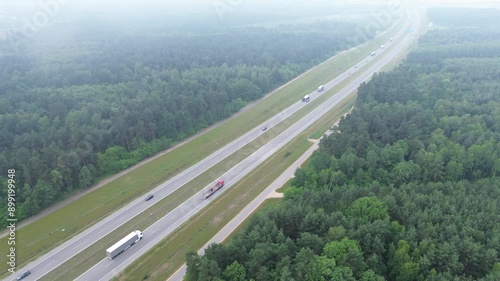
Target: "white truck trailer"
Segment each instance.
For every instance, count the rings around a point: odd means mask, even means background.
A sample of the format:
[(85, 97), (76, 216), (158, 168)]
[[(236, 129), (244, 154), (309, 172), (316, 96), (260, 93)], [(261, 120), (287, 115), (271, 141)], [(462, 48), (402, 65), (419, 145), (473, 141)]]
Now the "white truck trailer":
[(112, 259), (136, 243), (140, 241), (143, 237), (143, 233), (139, 230), (135, 230), (110, 247), (106, 250), (106, 254), (109, 259)]

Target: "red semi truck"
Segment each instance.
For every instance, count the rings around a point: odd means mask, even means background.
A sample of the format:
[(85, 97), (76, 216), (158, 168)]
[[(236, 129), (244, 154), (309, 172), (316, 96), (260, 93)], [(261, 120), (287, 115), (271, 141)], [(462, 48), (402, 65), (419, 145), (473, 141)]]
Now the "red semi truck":
[(205, 199), (209, 198), (211, 196), (220, 189), (224, 186), (224, 180), (219, 180), (216, 184), (207, 191), (207, 193), (205, 193), (204, 198)]

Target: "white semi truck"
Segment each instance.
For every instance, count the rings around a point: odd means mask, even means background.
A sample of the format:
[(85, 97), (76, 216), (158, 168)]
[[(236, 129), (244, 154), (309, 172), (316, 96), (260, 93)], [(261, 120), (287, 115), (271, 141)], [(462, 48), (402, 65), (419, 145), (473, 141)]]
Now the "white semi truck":
[(139, 230), (135, 230), (110, 247), (106, 250), (106, 254), (109, 259), (112, 259), (136, 243), (140, 241), (143, 237), (143, 233)]

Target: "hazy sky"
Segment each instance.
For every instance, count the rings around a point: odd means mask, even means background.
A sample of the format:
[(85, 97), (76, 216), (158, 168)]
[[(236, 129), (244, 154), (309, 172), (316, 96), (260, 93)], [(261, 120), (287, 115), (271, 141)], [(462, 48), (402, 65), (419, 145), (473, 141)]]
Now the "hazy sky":
[[(249, 15), (257, 14), (277, 15), (292, 11), (296, 13), (303, 13), (307, 16), (315, 13), (310, 11), (314, 8), (319, 11), (338, 11), (338, 1), (332, 0), (0, 0), (0, 20), (11, 20), (35, 22), (49, 18), (50, 22), (62, 17), (66, 20), (77, 19), (77, 14), (84, 14), (86, 18), (96, 18), (94, 15), (101, 19), (108, 17), (112, 20), (117, 19), (139, 19), (147, 21), (149, 16), (153, 20), (159, 16), (170, 15), (181, 16), (185, 15), (196, 16), (201, 15), (203, 19), (214, 22), (244, 14)], [(344, 0), (351, 3), (351, 0)], [(305, 12), (306, 8), (309, 12)]]
[(256, 13), (277, 14), (289, 11), (302, 12), (308, 11), (310, 17), (312, 8), (325, 12), (331, 10), (332, 14), (339, 10), (339, 6), (354, 4), (369, 4), (406, 3), (411, 2), (425, 5), (441, 3), (452, 4), (462, 3), (467, 5), (495, 5), (497, 8), (500, 4), (500, 0), (377, 0), (0, 0), (0, 24), (13, 18), (28, 20), (35, 23), (38, 15), (43, 20), (44, 13), (51, 21), (62, 15), (70, 19), (74, 18), (75, 13), (82, 13), (104, 17), (108, 15), (115, 18), (141, 18), (146, 19), (150, 16), (177, 15), (203, 15), (204, 19), (220, 20), (224, 17), (237, 17), (241, 14), (252, 15)]
[[(90, 21), (102, 21), (121, 24), (125, 22), (141, 24), (152, 24), (166, 22), (171, 26), (178, 24), (184, 24), (193, 21), (209, 24), (225, 24), (242, 15), (266, 14), (268, 18), (273, 15), (294, 14), (300, 13), (307, 17), (316, 14), (311, 8), (324, 12), (332, 11), (334, 13), (339, 10), (335, 0), (0, 0), (0, 38), (5, 37), (7, 30), (40, 30), (52, 23), (73, 21), (82, 19)], [(185, 19), (181, 19), (185, 15), (189, 15)]]
[(262, 9), (284, 7), (290, 5), (309, 5), (326, 4), (339, 1), (331, 0), (310, 0), (306, 1), (302, 0), (162, 0), (71, 0), (0, 0), (0, 9), (9, 10), (13, 8), (18, 11), (20, 10), (31, 11), (38, 8), (44, 4), (40, 3), (49, 3), (58, 5), (62, 7), (82, 9), (93, 9), (97, 11), (108, 10), (128, 10), (132, 11), (138, 8), (142, 9), (146, 7), (168, 9), (179, 12), (200, 11), (207, 11), (213, 9), (217, 6), (235, 8), (249, 7), (254, 8), (258, 7)]
[(468, 4), (481, 4), (500, 5), (498, 0), (409, 0), (0, 0), (0, 10), (8, 15), (21, 13), (27, 15), (41, 9), (44, 4), (61, 9), (74, 10), (90, 10), (98, 12), (108, 11), (123, 12), (135, 12), (149, 8), (153, 11), (169, 11), (172, 13), (213, 13), (216, 9), (261, 10), (274, 10), (285, 9), (291, 6), (318, 6), (359, 3), (384, 3), (395, 2), (408, 3), (408, 2), (428, 4), (435, 3), (440, 3), (457, 4), (461, 3)]

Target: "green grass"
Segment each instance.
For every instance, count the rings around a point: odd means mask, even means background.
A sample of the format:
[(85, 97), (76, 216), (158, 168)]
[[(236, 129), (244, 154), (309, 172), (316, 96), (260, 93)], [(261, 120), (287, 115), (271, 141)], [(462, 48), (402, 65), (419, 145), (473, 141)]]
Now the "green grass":
[[(354, 96), (330, 111), (330, 112), (274, 155), (263, 164), (226, 192), (195, 217), (190, 220), (174, 233), (170, 235), (119, 275), (115, 280), (139, 280), (145, 276), (149, 276), (148, 280), (163, 280), (175, 272), (184, 262), (185, 252), (191, 249), (198, 250), (225, 225), (297, 159), (312, 145), (307, 139), (307, 135), (314, 131), (322, 128), (326, 130), (345, 112), (352, 107)], [(339, 113), (339, 109), (344, 110)]]
[(314, 140), (319, 139), (322, 137), (325, 132), (322, 132), (318, 130), (319, 131), (317, 131), (312, 134), (311, 134), (309, 138)]
[[(67, 240), (99, 220), (171, 177), (190, 166), (290, 105), (300, 99), (304, 93), (314, 90), (318, 85), (330, 80), (362, 57), (370, 53), (373, 46), (377, 46), (384, 39), (380, 38), (362, 47), (334, 58), (319, 66), (302, 77), (263, 100), (247, 111), (196, 138), (176, 149), (142, 166), (54, 212), (22, 228), (17, 231), (17, 265), (21, 266)], [(6, 237), (0, 240), (0, 250), (6, 250)], [(189, 194), (189, 188), (182, 188), (181, 193)], [(111, 235), (107, 240), (114, 241), (115, 236)], [(4, 255), (0, 260), (6, 262)], [(320, 105), (316, 99), (316, 105)]]

